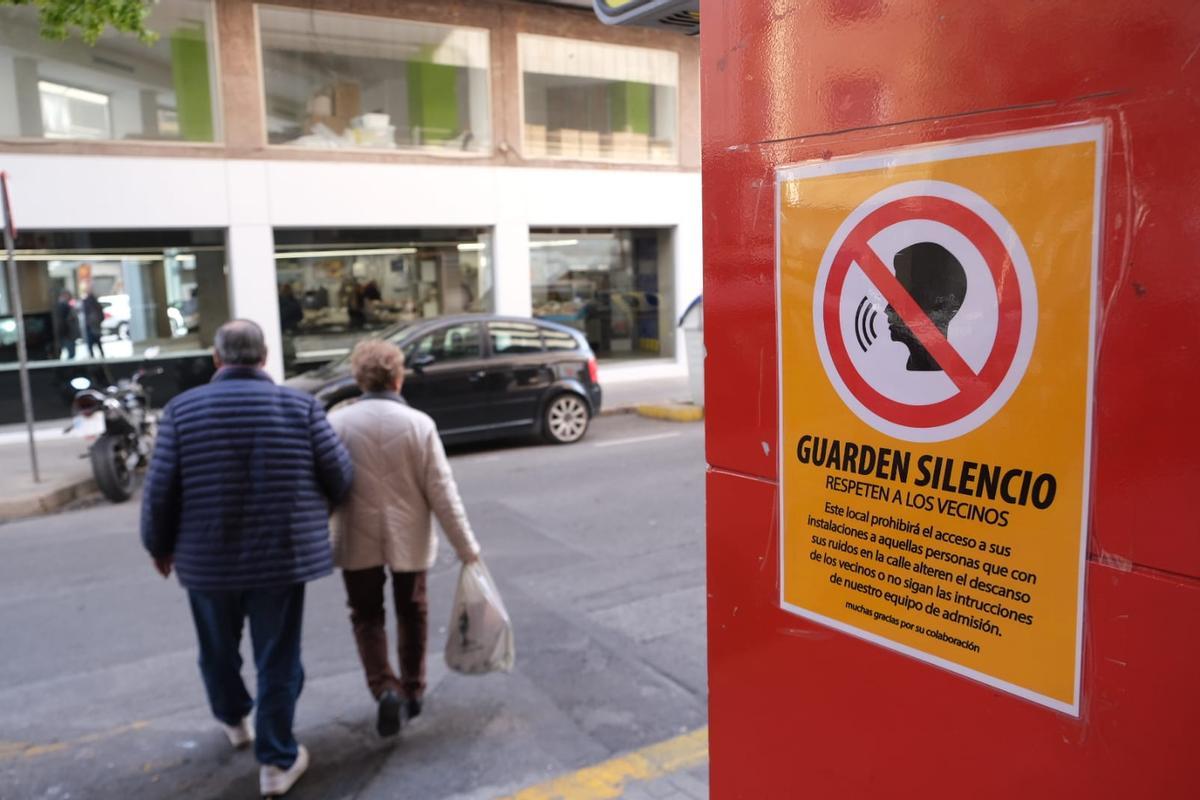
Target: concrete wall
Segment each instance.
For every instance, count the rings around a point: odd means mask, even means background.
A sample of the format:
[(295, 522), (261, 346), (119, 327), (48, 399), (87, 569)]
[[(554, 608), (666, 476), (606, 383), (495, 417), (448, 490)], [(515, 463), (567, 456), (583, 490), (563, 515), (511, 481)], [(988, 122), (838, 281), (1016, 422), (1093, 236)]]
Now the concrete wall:
[(699, 171), (700, 161), (699, 120), (699, 40), (670, 32), (602, 25), (588, 9), (561, 8), (513, 0), (446, 3), (430, 0), (276, 0), (271, 4), (489, 29), (492, 132), (492, 151), (479, 155), (450, 157), (416, 153), (319, 151), (267, 146), (261, 59), (255, 3), (251, 0), (215, 0), (217, 29), (215, 66), (219, 91), (218, 143), (204, 144), (173, 142), (82, 142), (19, 139), (0, 123), (0, 151), (75, 154), (163, 155), (203, 158), (211, 157), (350, 162), (444, 163), (449, 158), (491, 164), (624, 169), (625, 165), (597, 162), (572, 162), (524, 157), (521, 151), (522, 115), (517, 33), (533, 33), (669, 50), (679, 53), (679, 159), (676, 165), (644, 165), (636, 168), (648, 171)]
[[(210, 144), (147, 142), (72, 142), (0, 138), (0, 169), (9, 171), (16, 217), (24, 229), (79, 229), (218, 228), (227, 230), (231, 313), (259, 320), (271, 338), (273, 371), (282, 373), (272, 229), (276, 227), (394, 227), (483, 226), (494, 233), (492, 260), (497, 312), (529, 315), (531, 311), (528, 228), (563, 226), (668, 228), (676, 274), (673, 288), (676, 313), (701, 291), (701, 265), (698, 41), (672, 33), (604, 26), (588, 11), (503, 0), (452, 3), (412, 0), (279, 0), (277, 4), (483, 28), (490, 30), (492, 146), (488, 153), (434, 155), (402, 152), (316, 151), (267, 145), (256, 10), (251, 0), (217, 0), (218, 142)], [(520, 151), (522, 118), (517, 36), (521, 31), (672, 50), (680, 55), (678, 164), (634, 166), (610, 163), (525, 158)]]
[(491, 228), (495, 236), (493, 260), (497, 312), (526, 315), (530, 314), (529, 227), (652, 227), (673, 229), (674, 307), (681, 310), (701, 291), (700, 181), (697, 173), (504, 167), (475, 165), (379, 164), (178, 158), (3, 155), (0, 162), (10, 175), (13, 202), (22, 225), (26, 229), (219, 228), (228, 230), (229, 281), (233, 314), (258, 320), (271, 338), (274, 370), (281, 371), (273, 234), (274, 227), (406, 227), (479, 226)]

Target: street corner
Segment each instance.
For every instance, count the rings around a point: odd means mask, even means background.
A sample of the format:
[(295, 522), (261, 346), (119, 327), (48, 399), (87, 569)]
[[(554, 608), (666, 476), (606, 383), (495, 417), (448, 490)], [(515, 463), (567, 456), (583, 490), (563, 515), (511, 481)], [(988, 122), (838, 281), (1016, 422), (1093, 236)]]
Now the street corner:
[(64, 436), (60, 426), (43, 423), (35, 431), (39, 481), (34, 479), (26, 430), (12, 426), (0, 427), (0, 475), (5, 476), (0, 486), (0, 524), (56, 513), (73, 507), (80, 502), (94, 498), (99, 492), (88, 458), (88, 446), (82, 439)]
[(543, 782), (525, 787), (497, 800), (608, 800), (618, 798), (637, 800), (653, 798), (676, 798), (680, 800), (707, 800), (709, 794), (707, 777), (709, 728), (706, 726)]
[(81, 475), (39, 485), (36, 489), (18, 490), (14, 492), (4, 491), (0, 496), (0, 524), (55, 513), (83, 500), (93, 497), (99, 491), (95, 482), (89, 475)]

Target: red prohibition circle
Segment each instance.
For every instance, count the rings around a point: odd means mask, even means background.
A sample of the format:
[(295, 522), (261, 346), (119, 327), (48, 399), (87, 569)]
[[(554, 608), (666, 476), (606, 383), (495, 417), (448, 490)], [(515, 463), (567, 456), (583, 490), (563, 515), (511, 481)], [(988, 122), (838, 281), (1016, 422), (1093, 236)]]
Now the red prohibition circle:
[[(935, 196), (914, 196), (889, 202), (867, 215), (849, 232), (832, 260), (822, 303), (824, 331), (830, 357), (844, 383), (859, 402), (877, 416), (904, 427), (927, 429), (951, 424), (974, 412), (995, 392), (1012, 366), (1020, 338), (1022, 309), (1019, 281), (1009, 252), (993, 228), (975, 212), (958, 202)], [(900, 402), (881, 394), (861, 376), (848, 355), (840, 328), (840, 298), (851, 263), (858, 263), (878, 290), (888, 295), (872, 276), (881, 277), (879, 269), (892, 276), (869, 245), (870, 238), (893, 224), (919, 219), (942, 223), (965, 235), (980, 251), (993, 279), (999, 313), (996, 335), (987, 361), (977, 374), (966, 365), (949, 344), (948, 360), (958, 357), (958, 368), (952, 372), (932, 349), (931, 353), (960, 391), (937, 403), (917, 405)], [(916, 306), (906, 291), (891, 277), (903, 299)], [(912, 330), (920, 327), (921, 320), (909, 319), (897, 308)]]

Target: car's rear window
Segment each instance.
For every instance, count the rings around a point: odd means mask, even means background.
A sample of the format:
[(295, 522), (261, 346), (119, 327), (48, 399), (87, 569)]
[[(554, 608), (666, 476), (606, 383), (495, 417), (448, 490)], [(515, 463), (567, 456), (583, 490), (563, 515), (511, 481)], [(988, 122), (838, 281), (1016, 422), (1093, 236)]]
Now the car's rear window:
[(538, 326), (532, 324), (515, 322), (490, 322), (488, 326), (491, 343), (492, 353), (496, 355), (535, 353), (544, 352)]
[(544, 328), (542, 330), (542, 337), (547, 350), (554, 351), (566, 351), (579, 349), (579, 344), (577, 338), (565, 332)]

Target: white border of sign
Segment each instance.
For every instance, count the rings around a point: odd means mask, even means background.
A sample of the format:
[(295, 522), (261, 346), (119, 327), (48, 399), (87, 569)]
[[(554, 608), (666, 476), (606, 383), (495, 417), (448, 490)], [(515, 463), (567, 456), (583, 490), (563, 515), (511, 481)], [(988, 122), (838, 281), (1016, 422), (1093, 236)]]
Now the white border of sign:
[[(779, 543), (779, 601), (781, 609), (863, 640), (909, 656), (1074, 717), (1080, 716), (1084, 608), (1088, 519), (1090, 508), (1097, 310), (1107, 127), (1105, 122), (1087, 122), (1013, 134), (1004, 134), (941, 144), (919, 145), (866, 156), (851, 156), (776, 168), (775, 190), (775, 279), (777, 370), (777, 452)], [(784, 459), (788, 450), (783, 444), (783, 424), (781, 252), (781, 187), (785, 181), (963, 158), (1087, 142), (1096, 144), (1093, 189), (1093, 218), (1088, 351), (1087, 396), (1085, 417), (1076, 619), (1073, 703), (1066, 703), (814, 612), (785, 601), (784, 569), (786, 562)]]

